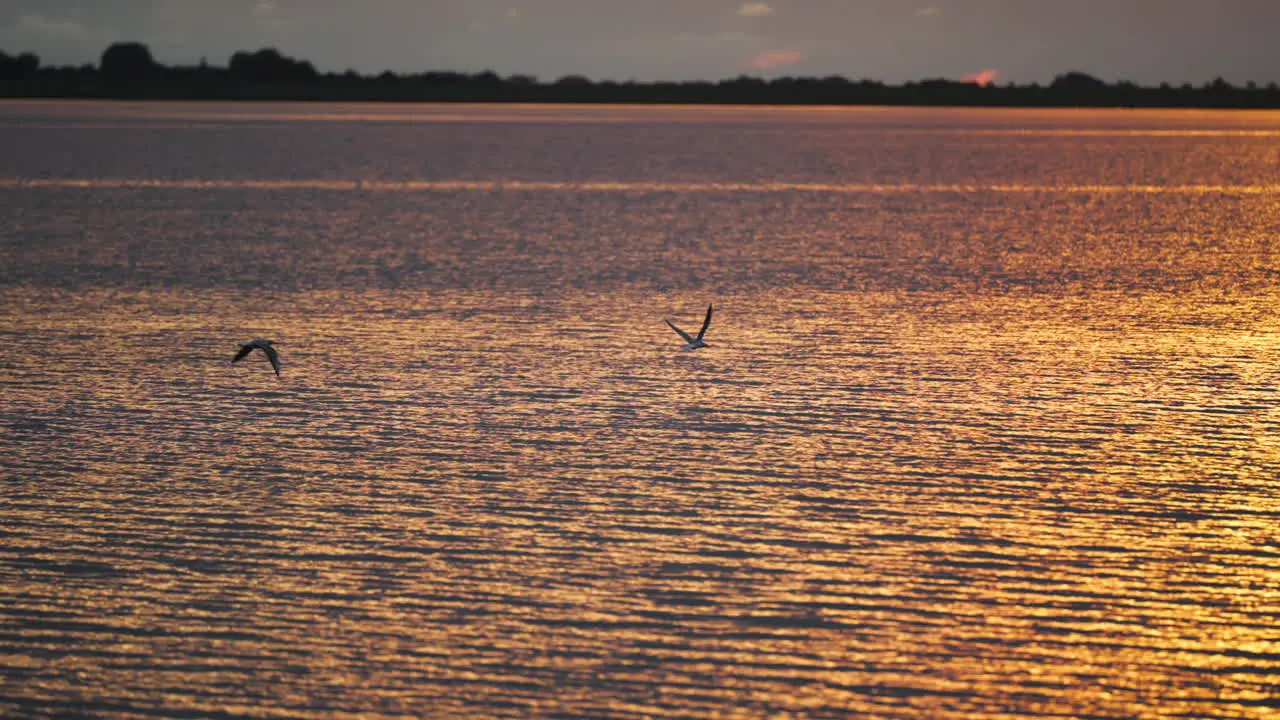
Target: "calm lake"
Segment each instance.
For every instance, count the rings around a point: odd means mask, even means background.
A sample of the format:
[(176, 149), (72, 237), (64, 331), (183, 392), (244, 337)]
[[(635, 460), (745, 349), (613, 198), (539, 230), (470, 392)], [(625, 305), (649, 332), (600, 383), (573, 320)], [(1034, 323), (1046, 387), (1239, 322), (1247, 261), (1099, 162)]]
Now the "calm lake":
[[(7, 102), (0, 105), (0, 708), (6, 718), (795, 717), (1269, 717), (1280, 703), (1280, 113), (1139, 111)], [(259, 352), (232, 366), (239, 344), (261, 336), (279, 344), (280, 378)], [(713, 302), (707, 348), (685, 353), (664, 318), (694, 333)]]

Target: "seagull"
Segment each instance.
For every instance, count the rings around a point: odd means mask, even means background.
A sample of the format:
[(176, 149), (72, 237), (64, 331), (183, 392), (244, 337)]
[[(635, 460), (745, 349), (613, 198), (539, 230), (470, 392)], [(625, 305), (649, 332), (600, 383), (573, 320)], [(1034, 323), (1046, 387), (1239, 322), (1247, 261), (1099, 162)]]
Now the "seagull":
[(263, 339), (254, 339), (247, 343), (241, 345), (240, 349), (231, 361), (234, 364), (249, 355), (254, 349), (258, 349), (262, 350), (269, 360), (277, 376), (280, 377), (280, 364), (277, 350), (273, 347), (271, 341)]
[(681, 349), (691, 351), (708, 345), (702, 340), (711, 322), (713, 309), (711, 304), (709, 304), (704, 322), (696, 337), (691, 336), (687, 333), (675, 325), (669, 320), (665, 320), (668, 325), (686, 341), (686, 345)]

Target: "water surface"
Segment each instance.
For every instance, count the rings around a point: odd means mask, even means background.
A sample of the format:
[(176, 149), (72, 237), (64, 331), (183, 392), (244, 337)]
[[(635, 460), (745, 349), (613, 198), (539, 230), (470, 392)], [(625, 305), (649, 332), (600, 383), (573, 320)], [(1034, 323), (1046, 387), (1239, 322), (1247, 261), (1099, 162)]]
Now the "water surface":
[[(561, 107), (18, 102), (0, 104), (0, 468), (0, 712), (11, 717), (836, 717), (1265, 717), (1280, 709), (1278, 433), (1280, 114), (1235, 112)], [(708, 302), (718, 309), (703, 351), (683, 353), (663, 317), (695, 331)], [(282, 379), (259, 356), (229, 366), (238, 343), (257, 336), (281, 342)]]

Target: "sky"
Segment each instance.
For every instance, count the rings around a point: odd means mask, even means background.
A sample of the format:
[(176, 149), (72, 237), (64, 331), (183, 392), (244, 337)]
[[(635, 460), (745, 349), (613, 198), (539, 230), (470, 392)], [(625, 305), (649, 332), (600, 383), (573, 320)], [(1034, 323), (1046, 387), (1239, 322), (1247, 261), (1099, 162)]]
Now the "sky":
[(162, 64), (226, 63), (232, 52), (272, 47), (326, 71), (353, 69), (363, 73), (447, 70), (533, 75), (545, 81), (576, 73), (598, 80), (716, 80), (746, 74), (764, 77), (840, 75), (895, 83), (932, 78), (1043, 84), (1072, 69), (1110, 81), (1127, 80), (1147, 85), (1163, 82), (1204, 84), (1219, 76), (1235, 84), (1280, 82), (1280, 0), (572, 0), (3, 0), (0, 4), (0, 49), (11, 54), (34, 51), (46, 65), (95, 63), (109, 43), (123, 40), (144, 41)]

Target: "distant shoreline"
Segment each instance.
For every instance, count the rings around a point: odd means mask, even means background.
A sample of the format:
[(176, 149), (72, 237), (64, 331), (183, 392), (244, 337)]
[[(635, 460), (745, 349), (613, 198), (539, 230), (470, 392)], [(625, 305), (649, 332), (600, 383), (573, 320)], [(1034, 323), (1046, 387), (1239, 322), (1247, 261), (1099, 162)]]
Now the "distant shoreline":
[(671, 91), (644, 85), (619, 91), (608, 87), (566, 90), (548, 84), (506, 92), (420, 86), (401, 89), (384, 89), (359, 86), (261, 85), (206, 87), (147, 85), (0, 82), (0, 100), (124, 100), (131, 101), (336, 102), (498, 104), (759, 106), (790, 107), (821, 106), (838, 107), (1076, 108), (1270, 110), (1280, 109), (1280, 94), (1263, 91), (1238, 97), (1203, 97), (1198, 90), (1188, 94), (1150, 89), (1123, 97), (1087, 96), (1031, 87), (921, 89), (914, 85), (884, 86), (866, 92), (818, 92), (794, 93), (767, 89), (747, 93), (736, 89), (691, 91), (683, 89)]
[(1108, 83), (1081, 72), (1066, 72), (1047, 85), (999, 85), (935, 79), (892, 85), (870, 80), (851, 80), (841, 76), (761, 78), (746, 75), (718, 81), (650, 82), (594, 81), (582, 75), (569, 75), (547, 83), (526, 75), (500, 76), (493, 72), (467, 73), (431, 71), (411, 74), (320, 73), (309, 63), (284, 56), (274, 49), (234, 53), (227, 66), (166, 66), (156, 62), (142, 43), (115, 43), (106, 49), (99, 64), (74, 67), (42, 67), (38, 58), (28, 52), (14, 57), (0, 50), (0, 99), (55, 99), (458, 103), (795, 106), (850, 106), (1055, 108), (1280, 109), (1280, 85), (1235, 87), (1221, 79), (1197, 87), (1189, 84), (1148, 87), (1126, 82)]

